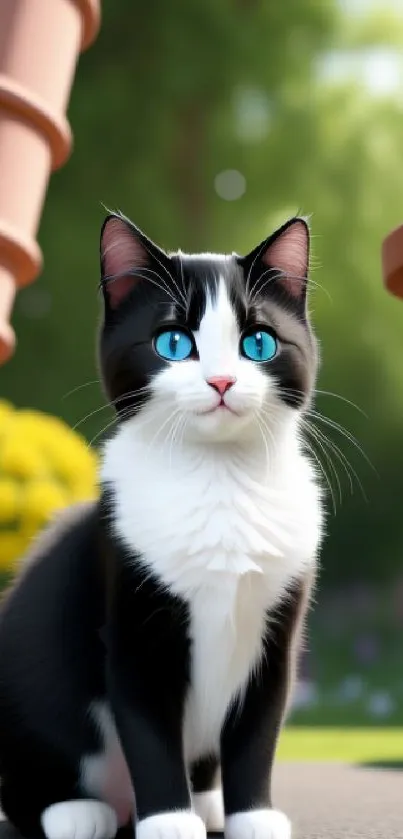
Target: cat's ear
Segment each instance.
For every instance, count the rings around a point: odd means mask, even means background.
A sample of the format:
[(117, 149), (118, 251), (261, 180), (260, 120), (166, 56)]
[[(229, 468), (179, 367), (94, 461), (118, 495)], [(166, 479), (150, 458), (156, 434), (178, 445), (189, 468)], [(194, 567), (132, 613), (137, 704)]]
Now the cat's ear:
[(105, 301), (111, 309), (117, 309), (128, 296), (137, 284), (147, 276), (147, 270), (152, 270), (153, 261), (160, 262), (162, 258), (168, 259), (167, 255), (158, 248), (134, 225), (126, 218), (119, 214), (109, 214), (102, 225), (100, 241), (101, 275), (101, 285), (103, 290)]
[(305, 301), (309, 267), (310, 235), (307, 221), (299, 216), (288, 221), (278, 230), (244, 259), (244, 270), (249, 272), (250, 276), (255, 272), (262, 274), (262, 268), (273, 270), (273, 281), (284, 290), (286, 294), (297, 302), (303, 303)]

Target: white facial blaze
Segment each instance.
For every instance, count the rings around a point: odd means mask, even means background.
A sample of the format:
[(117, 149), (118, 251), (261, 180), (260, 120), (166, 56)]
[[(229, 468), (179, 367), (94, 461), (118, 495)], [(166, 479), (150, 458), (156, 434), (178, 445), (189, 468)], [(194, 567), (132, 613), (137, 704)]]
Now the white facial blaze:
[(235, 314), (231, 305), (224, 280), (220, 278), (217, 296), (215, 300), (208, 298), (205, 313), (201, 321), (199, 329), (195, 336), (200, 359), (201, 370), (205, 379), (215, 376), (224, 376), (236, 377), (239, 358), (239, 344), (240, 336)]
[[(156, 417), (160, 405), (161, 409), (157, 424), (162, 420), (169, 424), (169, 416), (182, 415), (185, 419), (181, 438), (195, 435), (201, 439), (219, 440), (243, 438), (247, 427), (259, 436), (260, 432), (256, 416), (270, 400), (279, 405), (275, 384), (259, 365), (242, 356), (240, 352), (241, 333), (233, 306), (229, 297), (225, 280), (220, 278), (216, 296), (207, 295), (206, 306), (198, 330), (193, 333), (199, 357), (181, 363), (173, 362), (156, 376), (153, 383), (156, 400), (149, 405), (149, 411)], [(218, 392), (207, 383), (213, 377), (231, 378), (235, 381), (225, 395), (225, 401), (228, 411), (216, 410), (219, 403)]]

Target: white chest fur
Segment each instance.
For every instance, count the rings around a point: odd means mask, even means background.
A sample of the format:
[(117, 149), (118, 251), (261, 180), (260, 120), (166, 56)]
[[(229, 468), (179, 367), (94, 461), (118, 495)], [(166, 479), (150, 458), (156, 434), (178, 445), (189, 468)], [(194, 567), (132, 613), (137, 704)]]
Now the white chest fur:
[(317, 489), (309, 466), (294, 444), (286, 446), (281, 461), (282, 469), (269, 468), (263, 455), (240, 450), (224, 453), (220, 447), (183, 447), (172, 452), (168, 447), (148, 446), (137, 439), (135, 428), (128, 423), (106, 447), (102, 475), (114, 488), (117, 504), (116, 531), (129, 548), (141, 553), (163, 584), (186, 599), (190, 607), (192, 648), (191, 683), (186, 708), (184, 731), (185, 752), (189, 761), (217, 746), (222, 723), (231, 701), (242, 689), (252, 668), (258, 664), (266, 612), (281, 596), (288, 583), (303, 572), (314, 559), (319, 538), (321, 521)]
[(206, 586), (196, 593), (191, 606), (191, 631), (193, 646), (191, 685), (186, 706), (184, 733), (185, 753), (189, 761), (209, 752), (217, 752), (220, 734), (226, 712), (232, 700), (245, 684), (252, 667), (257, 663), (260, 657), (266, 605), (268, 599), (267, 592), (261, 586), (260, 575), (251, 572), (238, 579), (234, 575), (216, 581), (216, 585)]

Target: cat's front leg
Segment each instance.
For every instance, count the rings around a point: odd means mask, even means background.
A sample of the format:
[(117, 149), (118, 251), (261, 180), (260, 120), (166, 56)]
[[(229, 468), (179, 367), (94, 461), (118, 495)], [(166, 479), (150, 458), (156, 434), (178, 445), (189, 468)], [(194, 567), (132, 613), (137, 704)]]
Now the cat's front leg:
[(135, 586), (119, 582), (118, 597), (113, 609), (107, 634), (107, 684), (109, 700), (134, 789), (136, 805), (136, 839), (207, 839), (203, 820), (192, 810), (189, 780), (183, 755), (182, 721), (187, 687), (187, 670), (188, 664), (186, 634), (183, 627), (183, 616), (176, 625), (174, 604), (162, 602), (159, 590), (155, 589), (154, 599), (146, 603), (134, 600), (131, 593)]
[(158, 696), (149, 695), (147, 689), (131, 690), (126, 673), (116, 673), (112, 664), (109, 680), (109, 693), (119, 735), (135, 791), (136, 807), (136, 839), (205, 839), (206, 833), (203, 821), (192, 810), (188, 781), (182, 753), (182, 742), (180, 709), (172, 705), (168, 686), (162, 686)]
[(225, 812), (225, 839), (291, 839), (291, 824), (289, 818), (282, 812), (273, 808), (271, 794), (271, 776), (277, 741), (283, 718), (295, 663), (295, 649), (296, 635), (307, 598), (307, 580), (293, 587), (291, 594), (276, 611), (268, 616), (262, 660), (251, 677), (244, 695), (231, 711), (222, 732), (221, 745), (222, 774)]

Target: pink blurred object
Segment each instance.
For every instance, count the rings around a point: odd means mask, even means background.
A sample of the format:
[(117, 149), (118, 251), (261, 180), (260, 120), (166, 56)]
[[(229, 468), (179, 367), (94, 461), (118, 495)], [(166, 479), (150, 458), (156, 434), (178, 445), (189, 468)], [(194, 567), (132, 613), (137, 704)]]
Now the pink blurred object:
[(15, 335), (9, 322), (16, 291), (36, 278), (42, 267), (42, 256), (36, 238), (50, 174), (65, 163), (71, 151), (72, 135), (65, 114), (79, 54), (91, 44), (98, 32), (100, 20), (100, 0), (0, 0), (0, 365), (14, 353)]

